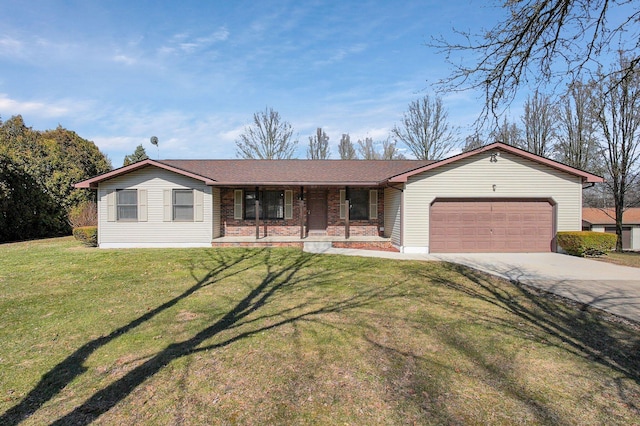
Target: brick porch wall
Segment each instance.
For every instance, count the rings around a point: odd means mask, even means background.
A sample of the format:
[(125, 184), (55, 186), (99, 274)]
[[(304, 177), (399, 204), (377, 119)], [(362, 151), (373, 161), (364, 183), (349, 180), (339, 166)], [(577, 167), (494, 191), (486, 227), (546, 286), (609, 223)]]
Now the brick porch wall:
[[(234, 189), (221, 189), (221, 236), (255, 236), (256, 220), (234, 220)], [(271, 236), (300, 236), (300, 219), (301, 211), (299, 201), (300, 187), (284, 187), (272, 188), (260, 188), (266, 190), (293, 190), (293, 218), (288, 220), (260, 220), (260, 237)], [(345, 236), (345, 220), (340, 218), (339, 214), (340, 188), (329, 188), (327, 192), (327, 236)], [(378, 220), (350, 221), (350, 236), (380, 236), (384, 234), (379, 230), (384, 224), (384, 190), (378, 189)], [(255, 188), (243, 188), (248, 191), (253, 191)]]
[[(378, 192), (378, 219), (370, 220), (350, 220), (349, 224), (350, 232), (350, 236), (382, 236), (384, 232), (380, 232), (380, 227), (384, 227), (384, 191), (379, 189)], [(340, 218), (340, 188), (333, 188), (328, 190), (327, 198), (328, 206), (328, 217), (327, 236), (345, 236), (345, 220)]]

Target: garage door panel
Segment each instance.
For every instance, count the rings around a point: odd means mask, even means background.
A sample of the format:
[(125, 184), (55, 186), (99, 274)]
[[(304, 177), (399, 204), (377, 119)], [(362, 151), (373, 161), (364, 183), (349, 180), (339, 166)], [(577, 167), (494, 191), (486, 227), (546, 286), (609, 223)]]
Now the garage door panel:
[(430, 251), (437, 252), (550, 252), (553, 233), (553, 209), (549, 201), (478, 200), (473, 201), (437, 201), (431, 206), (430, 225)]

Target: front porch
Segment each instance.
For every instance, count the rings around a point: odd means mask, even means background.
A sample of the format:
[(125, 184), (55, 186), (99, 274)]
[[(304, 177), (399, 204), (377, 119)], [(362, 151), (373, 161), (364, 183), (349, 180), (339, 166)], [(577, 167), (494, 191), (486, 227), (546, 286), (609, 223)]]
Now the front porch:
[(304, 242), (327, 242), (346, 243), (350, 248), (358, 243), (375, 243), (388, 242), (384, 232), (384, 191), (380, 187), (315, 186), (311, 187), (274, 186), (248, 188), (219, 188), (220, 218), (214, 218), (214, 244), (218, 245), (224, 244), (243, 245), (302, 246)]
[(255, 239), (255, 236), (228, 236), (216, 238), (211, 243), (212, 247), (294, 247), (302, 249), (307, 245), (325, 245), (328, 247), (377, 250), (397, 252), (399, 251), (392, 243), (390, 238), (375, 236), (353, 236), (347, 239), (343, 236), (338, 236), (316, 235), (311, 234), (303, 238), (296, 236), (268, 236)]

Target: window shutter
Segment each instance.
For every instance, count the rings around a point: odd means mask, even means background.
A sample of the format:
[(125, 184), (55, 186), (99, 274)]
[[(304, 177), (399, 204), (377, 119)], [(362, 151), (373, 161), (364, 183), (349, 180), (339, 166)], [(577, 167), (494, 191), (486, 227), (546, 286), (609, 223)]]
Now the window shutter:
[(140, 189), (137, 191), (138, 197), (138, 221), (142, 222), (146, 222), (148, 220), (147, 197), (147, 189)]
[(172, 190), (168, 189), (164, 189), (166, 190), (163, 190), (163, 221), (168, 222), (172, 221)]
[(241, 220), (243, 217), (243, 190), (234, 190), (234, 219)]
[(340, 214), (340, 219), (345, 219), (345, 208), (346, 194), (346, 190), (340, 190), (340, 202), (339, 200), (340, 211), (339, 216)]
[(292, 219), (293, 217), (293, 191), (289, 190), (286, 190), (284, 195), (284, 204), (285, 202), (284, 211), (284, 219)]
[(108, 190), (106, 195), (107, 201), (107, 221), (110, 222), (115, 222), (116, 220), (116, 192), (112, 190)]
[(369, 218), (372, 219), (377, 219), (378, 217), (378, 191), (376, 190), (370, 190), (369, 193)]
[(204, 195), (202, 191), (194, 189), (194, 220), (197, 222), (203, 222), (204, 210)]

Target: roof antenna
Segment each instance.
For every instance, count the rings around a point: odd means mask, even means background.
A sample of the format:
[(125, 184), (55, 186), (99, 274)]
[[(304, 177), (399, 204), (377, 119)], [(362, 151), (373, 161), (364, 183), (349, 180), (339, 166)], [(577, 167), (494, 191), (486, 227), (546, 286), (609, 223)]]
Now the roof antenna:
[(157, 150), (157, 158), (159, 161), (159, 152), (158, 139), (156, 136), (152, 136), (150, 139), (151, 144), (156, 146)]

